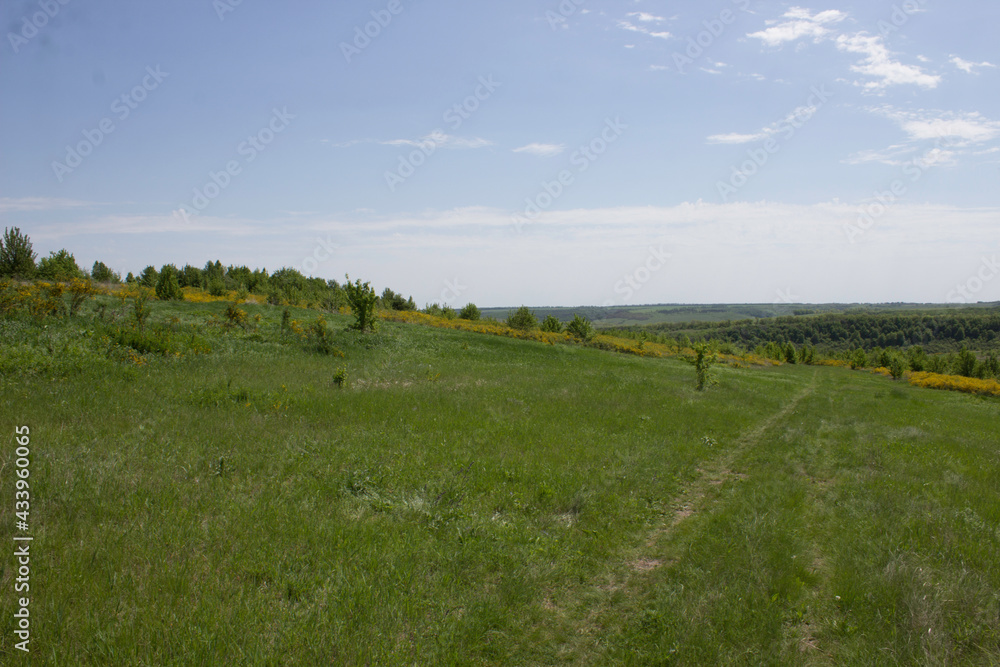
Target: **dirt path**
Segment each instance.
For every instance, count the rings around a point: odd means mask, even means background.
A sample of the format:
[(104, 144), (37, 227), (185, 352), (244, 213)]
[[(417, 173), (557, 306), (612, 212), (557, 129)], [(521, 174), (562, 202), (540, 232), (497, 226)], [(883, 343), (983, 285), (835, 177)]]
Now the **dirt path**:
[[(651, 548), (665, 536), (674, 530), (681, 522), (704, 509), (708, 492), (715, 487), (719, 487), (728, 480), (745, 478), (742, 474), (733, 472), (732, 468), (735, 461), (747, 451), (759, 445), (765, 434), (796, 410), (801, 401), (813, 393), (816, 389), (818, 372), (814, 372), (811, 382), (798, 393), (782, 408), (739, 437), (734, 447), (723, 457), (699, 469), (702, 475), (676, 497), (671, 505), (675, 510), (672, 518), (652, 531), (646, 541), (646, 547)], [(649, 567), (637, 567), (633, 569), (654, 569)]]
[[(610, 567), (607, 576), (596, 579), (594, 593), (582, 596), (588, 600), (576, 614), (567, 615), (567, 609), (558, 610), (549, 602), (551, 609), (570, 624), (572, 640), (564, 648), (564, 654), (573, 655), (577, 664), (585, 664), (588, 659), (587, 645), (599, 645), (602, 630), (599, 620), (610, 606), (614, 595), (647, 573), (665, 567), (669, 567), (675, 563), (663, 558), (664, 549), (662, 544), (681, 523), (693, 516), (708, 510), (718, 494), (713, 492), (721, 487), (726, 481), (744, 479), (745, 475), (733, 471), (734, 465), (745, 453), (758, 446), (769, 432), (792, 414), (804, 399), (814, 393), (818, 379), (818, 371), (813, 374), (810, 383), (789, 400), (782, 408), (739, 436), (734, 446), (724, 455), (699, 469), (700, 476), (685, 488), (672, 502), (673, 514), (667, 517), (664, 522), (650, 531), (640, 546), (626, 557), (627, 567), (622, 570), (621, 561)], [(806, 629), (798, 628), (805, 642), (810, 642), (812, 638)]]

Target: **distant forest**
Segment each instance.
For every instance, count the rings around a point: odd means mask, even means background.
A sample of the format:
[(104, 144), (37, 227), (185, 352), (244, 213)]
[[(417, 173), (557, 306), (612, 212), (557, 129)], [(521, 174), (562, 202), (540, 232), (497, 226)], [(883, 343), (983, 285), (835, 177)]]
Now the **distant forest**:
[(714, 339), (731, 343), (750, 349), (772, 342), (791, 342), (797, 345), (811, 345), (822, 351), (837, 352), (862, 348), (867, 349), (891, 347), (902, 348), (920, 345), (929, 352), (952, 352), (963, 346), (981, 351), (1000, 350), (1000, 307), (918, 312), (903, 314), (866, 313), (862, 314), (835, 314), (812, 316), (790, 316), (753, 320), (710, 322), (662, 323), (653, 325), (626, 327), (626, 331), (634, 333), (643, 332), (676, 338), (684, 334), (695, 340)]

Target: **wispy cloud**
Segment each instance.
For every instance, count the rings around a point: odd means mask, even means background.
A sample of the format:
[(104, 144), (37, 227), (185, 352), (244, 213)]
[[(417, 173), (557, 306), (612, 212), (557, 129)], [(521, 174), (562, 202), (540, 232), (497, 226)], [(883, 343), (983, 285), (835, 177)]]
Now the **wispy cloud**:
[(862, 32), (851, 36), (841, 35), (836, 39), (837, 48), (841, 51), (863, 55), (864, 59), (861, 63), (851, 66), (852, 71), (877, 80), (858, 84), (867, 90), (877, 91), (893, 85), (912, 84), (927, 88), (936, 88), (943, 77), (925, 73), (920, 67), (904, 64), (893, 60), (881, 36), (872, 36)]
[(986, 61), (978, 63), (967, 61), (957, 56), (952, 55), (949, 61), (960, 70), (972, 74), (976, 73), (976, 68), (996, 68), (996, 65)]
[(840, 22), (847, 18), (847, 14), (838, 10), (828, 10), (811, 15), (809, 10), (798, 7), (793, 7), (784, 14), (783, 18), (790, 19), (784, 22), (768, 21), (775, 24), (764, 30), (749, 34), (750, 37), (759, 39), (769, 46), (777, 46), (806, 37), (810, 37), (818, 41), (831, 34), (830, 26)]
[[(643, 25), (638, 25), (628, 20), (622, 19), (617, 24), (619, 28), (628, 31), (643, 34), (655, 38), (668, 40), (674, 37), (670, 32), (653, 30)], [(640, 22), (658, 22), (664, 20), (657, 17), (642, 13), (631, 13), (627, 16), (650, 17), (647, 19), (639, 18)]]
[(27, 197), (17, 198), (1, 197), (0, 202), (0, 213), (21, 212), (31, 212), (61, 210), (94, 206), (98, 204), (91, 202), (61, 198), (41, 197)]
[(901, 111), (891, 107), (880, 107), (872, 111), (894, 120), (905, 131), (911, 141), (919, 141), (939, 139), (949, 139), (964, 145), (985, 143), (1000, 137), (1000, 122), (987, 119), (978, 112), (967, 113), (933, 110)]
[(561, 144), (532, 143), (513, 149), (514, 153), (527, 153), (533, 155), (545, 157), (551, 157), (560, 154), (565, 150), (565, 146)]
[(389, 140), (359, 139), (338, 143), (332, 143), (327, 140), (322, 140), (322, 143), (328, 143), (337, 148), (345, 148), (363, 144), (375, 144), (389, 146), (409, 146), (421, 148), (473, 149), (483, 148), (495, 145), (492, 141), (478, 137), (460, 137), (448, 134), (438, 130), (416, 139), (393, 139)]
[(780, 121), (767, 126), (753, 133), (732, 133), (712, 135), (705, 140), (710, 144), (742, 144), (751, 143), (763, 140), (778, 134), (789, 128), (794, 128), (805, 119), (811, 118), (817, 111), (819, 107), (803, 105), (795, 109)]
[(665, 18), (644, 12), (631, 12), (626, 15), (635, 19), (641, 22), (652, 22), (661, 23), (666, 21)]
[(936, 88), (943, 77), (926, 72), (918, 66), (905, 64), (895, 59), (885, 45), (883, 36), (869, 34), (865, 32), (848, 33), (835, 30), (835, 26), (848, 18), (848, 14), (838, 10), (828, 10), (812, 14), (809, 10), (794, 6), (782, 16), (784, 21), (769, 21), (770, 27), (761, 31), (749, 33), (748, 37), (761, 40), (765, 45), (774, 47), (808, 38), (817, 43), (832, 40), (839, 51), (862, 56), (862, 60), (850, 67), (852, 71), (870, 79), (854, 83), (867, 91), (880, 93), (889, 86), (910, 84), (928, 88)]
[(874, 162), (897, 166), (916, 160), (924, 167), (956, 165), (958, 158), (964, 155), (980, 155), (992, 153), (996, 147), (983, 150), (983, 145), (1000, 138), (1000, 121), (993, 121), (976, 112), (968, 113), (934, 110), (905, 111), (888, 106), (867, 109), (872, 113), (885, 117), (895, 122), (906, 135), (905, 142), (892, 145), (884, 149), (860, 151), (844, 160), (847, 164), (860, 164)]

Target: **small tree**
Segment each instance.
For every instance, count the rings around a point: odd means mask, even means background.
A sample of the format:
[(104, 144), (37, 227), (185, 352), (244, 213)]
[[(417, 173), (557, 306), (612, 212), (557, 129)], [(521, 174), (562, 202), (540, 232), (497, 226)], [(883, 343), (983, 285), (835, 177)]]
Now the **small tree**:
[(525, 306), (521, 306), (517, 311), (508, 314), (506, 321), (506, 325), (514, 329), (527, 330), (535, 329), (539, 327), (537, 319), (531, 310)]
[(480, 309), (473, 303), (470, 303), (463, 307), (459, 314), (459, 318), (462, 319), (472, 321), (476, 321), (480, 319), (481, 315)]
[(867, 355), (863, 349), (859, 347), (852, 354), (850, 360), (850, 367), (853, 369), (861, 369), (868, 366), (868, 359)]
[(786, 363), (795, 364), (797, 361), (797, 352), (794, 344), (790, 341), (785, 344), (783, 351), (784, 359)]
[[(579, 339), (586, 342), (592, 340), (596, 334), (596, 330), (588, 319), (575, 314), (573, 319), (566, 327), (567, 332)], [(645, 339), (640, 342), (640, 346), (644, 345)]]
[(156, 297), (161, 300), (183, 300), (184, 297), (179, 284), (176, 268), (172, 265), (164, 265), (161, 269), (159, 273), (155, 288)]
[(560, 320), (552, 315), (548, 315), (542, 323), (541, 326), (541, 330), (546, 332), (559, 333), (563, 332), (563, 326)]
[(73, 255), (65, 249), (51, 252), (49, 256), (40, 260), (37, 271), (38, 275), (45, 279), (62, 282), (84, 277), (83, 272), (78, 265)]
[(344, 286), (348, 302), (356, 319), (353, 328), (363, 332), (367, 330), (375, 331), (377, 323), (375, 315), (375, 308), (378, 301), (378, 296), (368, 281), (363, 283), (358, 279), (354, 283), (350, 282), (349, 276), (345, 276), (347, 280)]
[(889, 355), (887, 368), (889, 369), (891, 375), (894, 379), (898, 379), (904, 376), (908, 366), (907, 360), (903, 356), (901, 353), (894, 351)]
[(133, 302), (133, 314), (135, 322), (139, 330), (143, 330), (146, 321), (150, 313), (150, 309), (148, 304), (148, 300), (150, 295), (150, 290), (144, 286), (139, 286)]
[(695, 357), (686, 359), (696, 368), (696, 391), (702, 391), (708, 386), (715, 383), (711, 370), (712, 366), (717, 362), (717, 356), (706, 342), (693, 344)]
[(0, 277), (9, 277), (29, 279), (35, 275), (36, 269), (35, 261), (36, 256), (32, 249), (32, 245), (28, 236), (22, 233), (18, 227), (6, 229), (0, 243)]
[(143, 286), (149, 288), (155, 288), (158, 281), (159, 275), (155, 267), (149, 265), (140, 274), (137, 279), (138, 283)]
[(963, 345), (958, 354), (955, 364), (955, 370), (957, 375), (968, 377), (975, 377), (978, 360), (975, 354), (969, 350)]
[(113, 271), (101, 261), (95, 261), (91, 271), (91, 278), (95, 281), (101, 283), (114, 283), (116, 284), (121, 282), (121, 275)]
[(909, 350), (908, 357), (909, 369), (916, 372), (921, 372), (925, 370), (928, 363), (928, 356), (921, 346), (915, 346)]

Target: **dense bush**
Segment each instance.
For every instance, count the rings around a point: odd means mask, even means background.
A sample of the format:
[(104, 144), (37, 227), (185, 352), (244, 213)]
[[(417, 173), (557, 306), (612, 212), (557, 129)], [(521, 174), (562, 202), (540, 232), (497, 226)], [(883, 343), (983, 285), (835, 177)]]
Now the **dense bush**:
[(161, 269), (156, 284), (155, 289), (156, 297), (161, 300), (183, 300), (183, 293), (179, 284), (177, 273), (177, 269), (172, 265), (164, 265)]
[[(586, 342), (591, 340), (596, 336), (596, 331), (593, 325), (588, 319), (575, 313), (573, 320), (566, 326), (566, 331), (576, 338)], [(640, 344), (645, 344), (642, 340)]]
[(541, 325), (541, 330), (546, 332), (557, 333), (561, 333), (563, 330), (563, 326), (560, 320), (550, 314), (543, 321)]
[(375, 316), (375, 308), (378, 301), (378, 296), (368, 282), (362, 283), (358, 279), (352, 284), (346, 275), (347, 281), (344, 286), (348, 302), (356, 319), (353, 328), (363, 332), (367, 330), (375, 331), (377, 324), (377, 320)]
[(508, 314), (506, 320), (506, 324), (512, 328), (526, 331), (539, 328), (539, 324), (536, 317), (530, 309), (525, 306), (521, 306), (517, 311)]
[(480, 319), (481, 315), (480, 309), (473, 303), (469, 303), (464, 307), (462, 308), (459, 314), (460, 319), (472, 321), (477, 321)]
[(0, 242), (0, 277), (9, 277), (25, 279), (30, 279), (35, 275), (36, 269), (35, 261), (36, 256), (32, 249), (32, 245), (28, 236), (22, 233), (17, 226), (9, 229), (5, 228), (5, 232)]
[(78, 265), (73, 255), (64, 249), (51, 252), (49, 256), (40, 260), (38, 265), (37, 274), (40, 278), (56, 281), (67, 281), (77, 278), (83, 278), (84, 274)]
[(91, 277), (94, 281), (104, 283), (114, 283), (116, 284), (121, 282), (121, 275), (113, 271), (101, 261), (95, 261), (91, 270)]

